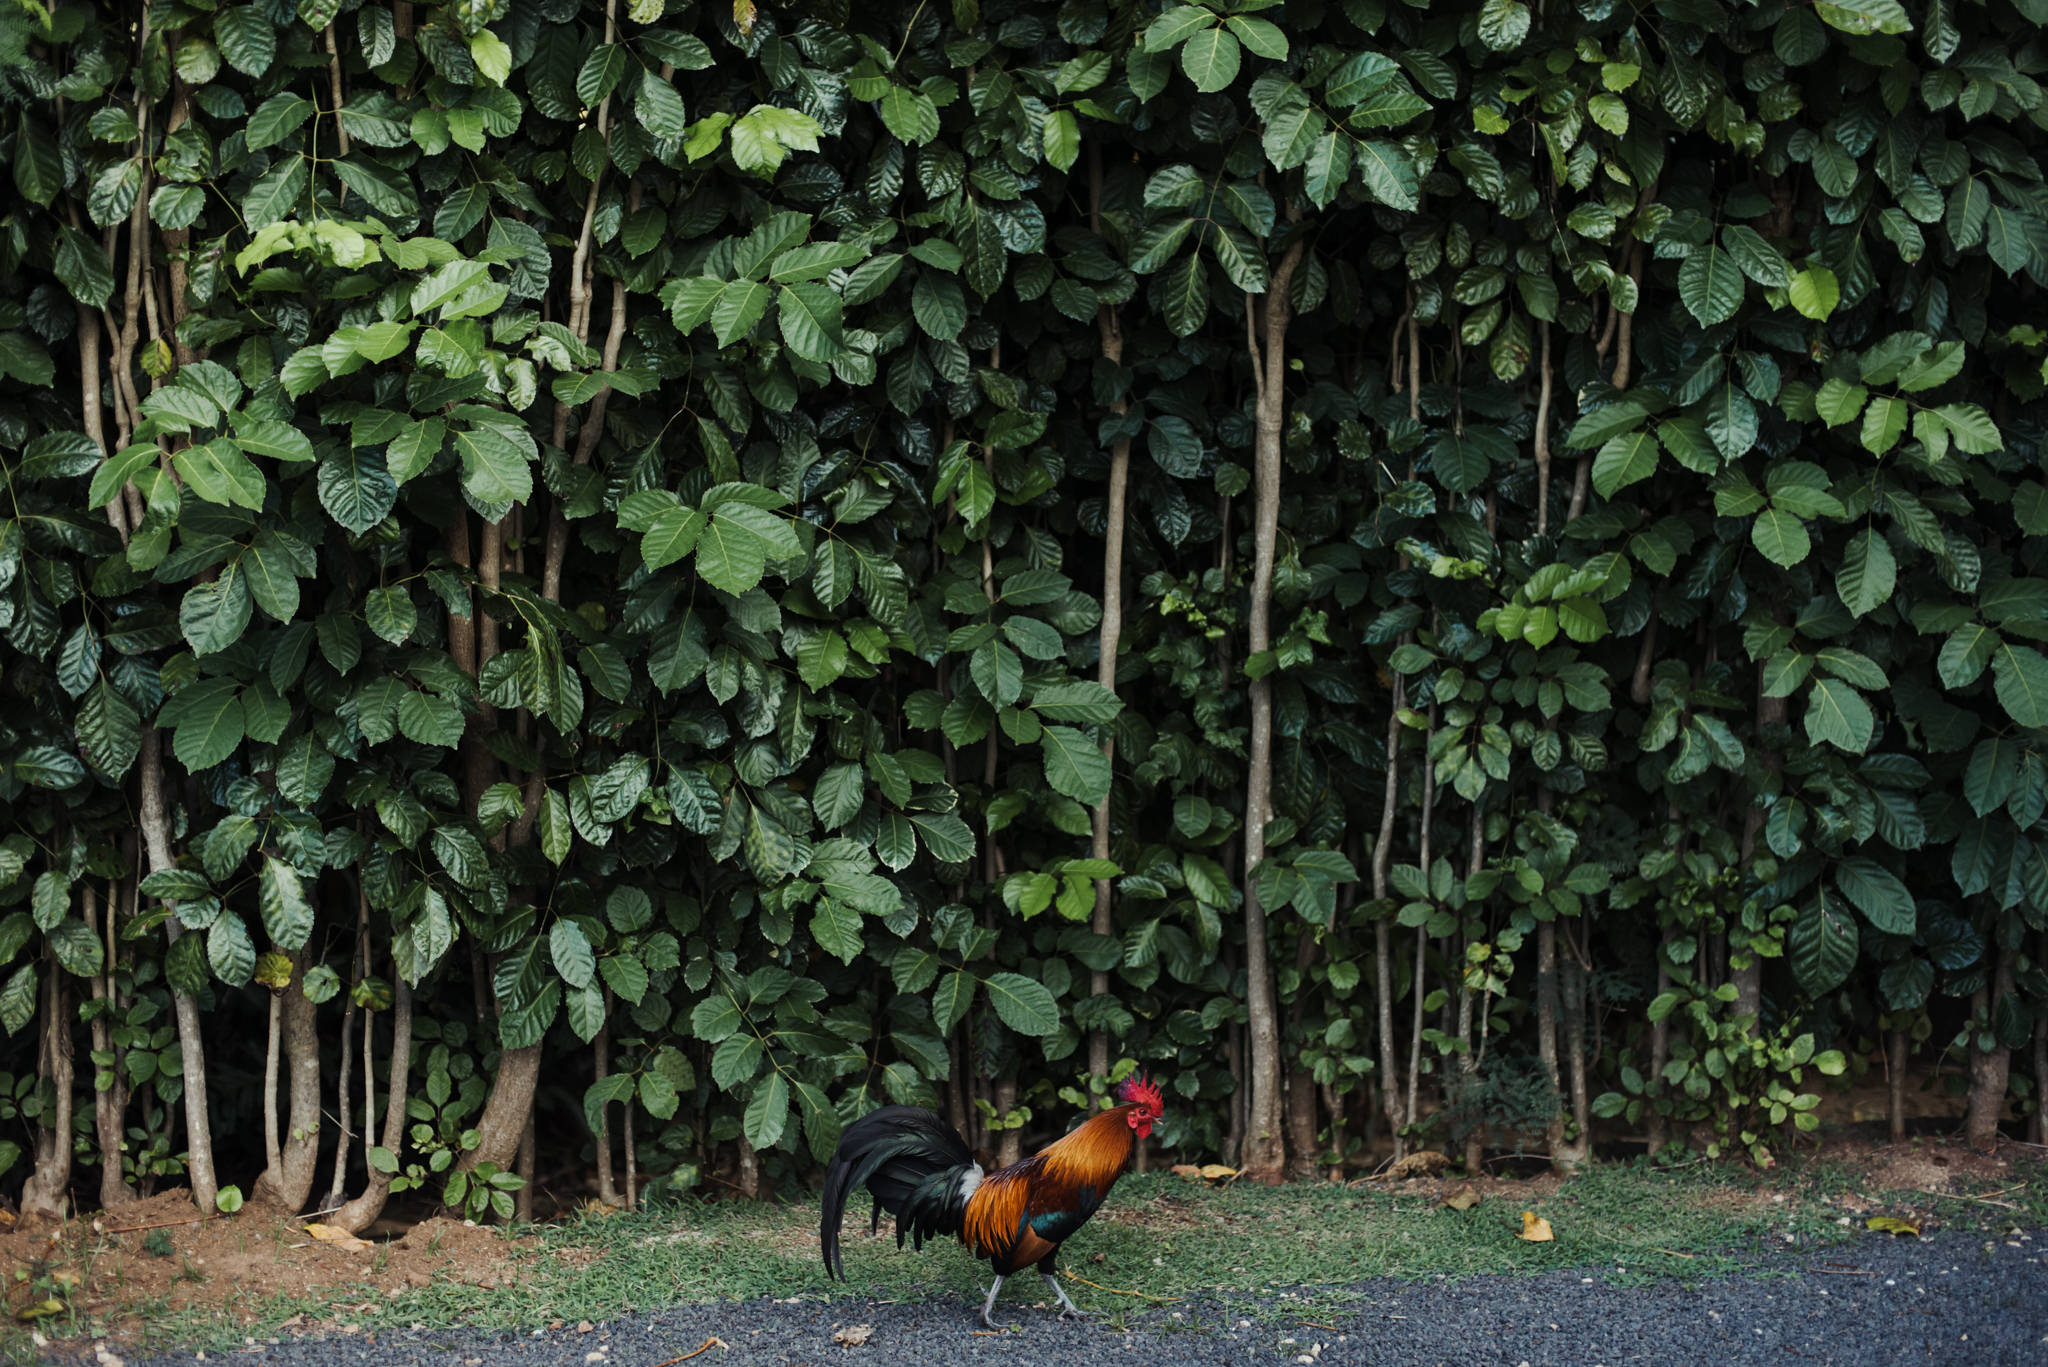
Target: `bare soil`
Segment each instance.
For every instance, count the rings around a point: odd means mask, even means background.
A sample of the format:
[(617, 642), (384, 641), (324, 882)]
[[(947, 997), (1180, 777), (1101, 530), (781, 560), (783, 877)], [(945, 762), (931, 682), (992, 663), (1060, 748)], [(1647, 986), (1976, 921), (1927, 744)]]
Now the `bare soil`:
[(264, 1303), (290, 1296), (328, 1304), (360, 1288), (362, 1304), (439, 1281), (493, 1288), (513, 1278), (515, 1261), (533, 1242), (506, 1238), (495, 1230), (437, 1216), (413, 1225), (398, 1236), (373, 1237), (358, 1252), (314, 1237), (305, 1231), (309, 1220), (249, 1206), (232, 1219), (203, 1217), (184, 1190), (175, 1190), (88, 1217), (57, 1223), (24, 1218), (0, 1234), (0, 1264), (6, 1312), (14, 1316), (53, 1296), (61, 1296), (79, 1311), (109, 1320), (119, 1340), (146, 1319), (187, 1310), (212, 1311), (251, 1323)]

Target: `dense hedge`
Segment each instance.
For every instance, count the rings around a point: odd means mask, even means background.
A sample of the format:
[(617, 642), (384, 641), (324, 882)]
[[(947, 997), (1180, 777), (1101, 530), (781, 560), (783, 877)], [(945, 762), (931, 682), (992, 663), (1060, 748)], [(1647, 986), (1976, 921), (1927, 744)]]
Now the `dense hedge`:
[(1966, 1072), (1974, 1137), (2043, 1104), (2048, 913), (2048, 488), (2043, 485), (2043, 0), (1833, 3), (949, 0), (0, 3), (0, 469), (1, 718), (0, 1010), (23, 1204), (51, 1209), (93, 1164), (103, 1202), (160, 1182), (246, 1183), (302, 1207), (322, 1180), (360, 1226), (396, 1184), (507, 1212), (536, 1103), (543, 1168), (598, 1151), (602, 1195), (628, 1198), (641, 1170), (755, 1185), (829, 1152), (842, 1119), (885, 1098), (941, 1105), (987, 1149), (1014, 1154), (1135, 1059), (1168, 1087), (1162, 1145), (1271, 1173), (1358, 1160), (1372, 1135), (1480, 1147), (1533, 1130), (1569, 1165), (1595, 1132), (1713, 1141), (1767, 1162), (1837, 1073)]

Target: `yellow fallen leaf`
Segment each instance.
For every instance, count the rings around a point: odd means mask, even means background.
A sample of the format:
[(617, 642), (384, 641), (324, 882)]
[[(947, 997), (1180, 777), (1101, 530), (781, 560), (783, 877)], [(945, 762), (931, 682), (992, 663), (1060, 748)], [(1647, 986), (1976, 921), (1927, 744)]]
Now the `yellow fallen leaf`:
[(1200, 1176), (1207, 1180), (1214, 1181), (1235, 1178), (1238, 1174), (1238, 1169), (1220, 1164), (1207, 1164), (1200, 1168)]
[(1480, 1197), (1470, 1184), (1464, 1184), (1455, 1190), (1446, 1194), (1443, 1198), (1443, 1204), (1451, 1209), (1462, 1212), (1469, 1210), (1479, 1203)]
[(314, 1238), (350, 1252), (364, 1252), (373, 1248), (373, 1244), (338, 1227), (315, 1222), (305, 1226), (306, 1232)]
[(1170, 1168), (1173, 1174), (1186, 1180), (1200, 1180), (1202, 1173), (1201, 1167), (1190, 1164), (1175, 1164)]
[(1543, 1242), (1554, 1241), (1555, 1237), (1552, 1228), (1547, 1219), (1538, 1216), (1531, 1212), (1524, 1211), (1521, 1215), (1524, 1227), (1517, 1237), (1528, 1242)]
[(1887, 1216), (1875, 1216), (1866, 1220), (1866, 1227), (1876, 1232), (1900, 1236), (1910, 1236), (1917, 1237), (1920, 1233), (1919, 1227), (1911, 1222), (1900, 1218)]
[(54, 1298), (50, 1298), (26, 1307), (16, 1313), (16, 1318), (23, 1321), (30, 1321), (64, 1313), (66, 1308), (64, 1301)]

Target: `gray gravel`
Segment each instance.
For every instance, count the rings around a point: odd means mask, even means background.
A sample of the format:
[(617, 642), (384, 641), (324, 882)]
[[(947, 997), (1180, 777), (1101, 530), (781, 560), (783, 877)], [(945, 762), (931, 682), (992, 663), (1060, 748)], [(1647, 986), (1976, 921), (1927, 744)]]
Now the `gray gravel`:
[[(2048, 1232), (1997, 1239), (1952, 1234), (1919, 1241), (1867, 1240), (1820, 1251), (1761, 1254), (1745, 1276), (1637, 1285), (1625, 1269), (1608, 1267), (1527, 1277), (1481, 1276), (1454, 1282), (1365, 1281), (1345, 1290), (1320, 1288), (1241, 1302), (1191, 1301), (1131, 1318), (1129, 1332), (1101, 1323), (1063, 1324), (1032, 1305), (1040, 1286), (1012, 1283), (997, 1316), (1022, 1321), (1022, 1334), (974, 1334), (968, 1305), (943, 1298), (894, 1305), (863, 1299), (685, 1305), (628, 1317), (578, 1333), (575, 1327), (519, 1335), (407, 1330), (256, 1344), (227, 1356), (232, 1362), (297, 1367), (658, 1367), (716, 1337), (727, 1344), (691, 1359), (690, 1367), (841, 1363), (849, 1367), (929, 1367), (999, 1363), (1017, 1367), (1096, 1367), (1123, 1362), (1151, 1367), (1298, 1362), (1324, 1367), (1615, 1367), (1619, 1364), (1966, 1364), (1970, 1367), (2040, 1367), (2048, 1362)], [(859, 1347), (834, 1346), (834, 1332), (857, 1325), (872, 1331)], [(189, 1354), (131, 1362), (131, 1367), (183, 1367), (200, 1359)], [(1112, 1299), (1077, 1286), (1084, 1306)]]

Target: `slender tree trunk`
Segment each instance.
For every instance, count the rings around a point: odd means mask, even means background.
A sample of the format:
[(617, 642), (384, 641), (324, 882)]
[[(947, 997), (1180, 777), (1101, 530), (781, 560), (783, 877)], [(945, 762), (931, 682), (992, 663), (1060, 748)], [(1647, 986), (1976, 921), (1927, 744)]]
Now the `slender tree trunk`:
[[(1253, 1181), (1279, 1181), (1286, 1168), (1283, 1108), (1282, 1048), (1268, 948), (1266, 912), (1257, 893), (1256, 875), (1265, 855), (1265, 827), (1272, 814), (1273, 706), (1270, 671), (1264, 671), (1250, 683), (1251, 720), (1244, 822), (1244, 895), (1252, 1085), (1244, 1168)], [(1254, 539), (1255, 561), (1248, 616), (1248, 659), (1271, 651), (1271, 595), (1277, 549), (1286, 381), (1285, 339), (1290, 316), (1289, 287), (1305, 247), (1297, 238), (1274, 271), (1262, 311), (1246, 296), (1247, 322), (1263, 311), (1263, 346), (1254, 332), (1250, 345), (1257, 399)]]
[(1907, 1031), (1895, 1028), (1889, 1032), (1887, 1064), (1888, 1079), (1887, 1114), (1889, 1143), (1900, 1144), (1904, 1142), (1906, 1129), (1904, 1108), (1906, 1071), (1908, 1059), (1909, 1036)]
[[(993, 1102), (999, 1119), (1007, 1124), (1017, 1104), (1018, 1084), (1015, 1079), (1002, 1079), (995, 1082), (993, 1089)], [(1003, 1168), (1022, 1161), (1022, 1131), (1013, 1127), (1001, 1130), (998, 1145), (997, 1164)]]
[[(1966, 1122), (1966, 1139), (1974, 1149), (1987, 1150), (1996, 1145), (2006, 1104), (2010, 1062), (2010, 1047), (1994, 1036), (1991, 1048), (1973, 1047), (1970, 1062), (1970, 1084)], [(2001, 944), (1997, 946), (1992, 986), (1973, 995), (1973, 1014), (1984, 1021), (1986, 1030), (1994, 1029), (1999, 1006), (2013, 989), (2013, 951)]]
[[(321, 1126), (321, 1075), (316, 1005), (304, 994), (303, 979), (308, 955), (302, 950), (291, 955), (292, 976), (288, 985), (274, 994), (273, 1003), (281, 1015), (283, 1053), (290, 1072), (287, 1130), (269, 1166), (253, 1186), (256, 1193), (295, 1213), (304, 1208), (315, 1181)], [(266, 1112), (266, 1120), (275, 1125), (274, 1100)], [(267, 1078), (267, 1092), (274, 1096), (274, 1078)]]
[[(206, 1061), (199, 1013), (194, 998), (171, 988), (180, 1045), (187, 1134), (187, 1169), (194, 1202), (202, 1212), (213, 1212), (218, 1191), (211, 1143)], [(139, 819), (152, 873), (177, 867), (170, 843), (170, 826), (161, 761), (161, 732), (153, 726), (144, 728), (139, 755)], [(184, 930), (177, 916), (175, 903), (169, 903), (170, 913), (164, 924), (168, 944), (174, 945)]]
[(38, 1074), (55, 1089), (53, 1114), (38, 1122), (35, 1134), (35, 1165), (24, 1186), (21, 1198), (21, 1213), (57, 1219), (64, 1218), (72, 1167), (72, 1131), (74, 1063), (69, 1027), (69, 1005), (64, 972), (52, 957), (47, 963), (43, 991), (44, 1002), (40, 1030)]
[(1226, 1061), (1233, 1085), (1228, 1105), (1228, 1126), (1223, 1146), (1222, 1162), (1235, 1167), (1240, 1164), (1245, 1134), (1248, 1088), (1244, 1055), (1244, 1029), (1234, 1021), (1228, 1026), (1226, 1036)]
[(118, 884), (109, 882), (104, 927), (100, 921), (95, 893), (89, 882), (83, 888), (83, 919), (103, 941), (104, 970), (92, 978), (92, 993), (98, 1007), (90, 1027), (91, 1046), (97, 1058), (105, 1058), (109, 1084), (104, 1088), (95, 1087), (95, 1132), (101, 1160), (100, 1205), (110, 1210), (136, 1199), (123, 1171), (124, 1121), (129, 1095), (125, 1065), (125, 1050), (117, 1050), (112, 1041), (112, 1025), (120, 1006), (113, 980), (116, 968)]
[(282, 1044), (282, 990), (273, 988), (269, 993), (265, 1064), (262, 1088), (262, 1102), (266, 1165), (264, 1172), (255, 1185), (260, 1190), (265, 1179), (281, 1170), (282, 1162), (277, 1115), (278, 1085)]
[(1578, 1138), (1564, 1151), (1582, 1162), (1592, 1154), (1589, 1073), (1586, 1024), (1587, 1014), (1586, 969), (1568, 942), (1562, 973), (1563, 993), (1572, 1112)]
[[(1426, 985), (1428, 929), (1426, 924), (1416, 928), (1412, 990), (1412, 1015), (1405, 1113), (1411, 1126), (1419, 1121), (1419, 1082), (1421, 1071)], [(1419, 836), (1419, 864), (1425, 884), (1430, 877), (1432, 832), (1436, 785), (1432, 748), (1439, 705), (1432, 701), (1424, 737), (1424, 763)]]
[[(394, 971), (393, 1025), (383, 1146), (397, 1166), (402, 1166), (409, 1083), (413, 1007), (411, 989), (403, 975)], [(365, 1190), (335, 1213), (329, 1223), (358, 1235), (380, 1216), (389, 1194), (392, 1173), (383, 1172), (374, 1163), (369, 1164)], [(364, 1054), (366, 1080), (374, 1081), (373, 1056), (366, 1047)], [(365, 1011), (366, 1026), (373, 1014)]]
[(1387, 763), (1381, 822), (1370, 865), (1372, 893), (1375, 903), (1375, 959), (1381, 1096), (1396, 1161), (1405, 1155), (1409, 1119), (1402, 1102), (1401, 1078), (1393, 1012), (1395, 992), (1392, 945), (1393, 911), (1390, 900), (1390, 873), (1399, 804), (1401, 723), (1399, 715), (1405, 704), (1405, 679), (1395, 674), (1390, 697), (1387, 733)]
[[(359, 864), (356, 887), (357, 923), (350, 987), (347, 993), (342, 1025), (337, 1100), (338, 1135), (330, 1187), (322, 1208), (331, 1212), (344, 1204), (349, 1151), (352, 1141), (351, 1065), (354, 1057), (353, 1028), (357, 1009), (356, 992), (369, 970), (368, 899)], [(374, 1086), (374, 1056), (365, 1048), (362, 1054), (366, 1073)], [(366, 1149), (370, 1141), (366, 1131)]]
[(635, 1108), (630, 1102), (623, 1107), (622, 1139), (625, 1163), (625, 1189), (626, 1209), (631, 1210), (637, 1208), (638, 1173), (634, 1115)]
[(514, 1193), (514, 1220), (521, 1223), (530, 1223), (533, 1218), (533, 1206), (537, 1181), (537, 1132), (534, 1114), (530, 1108), (515, 1160), (515, 1172), (522, 1182)]
[[(594, 1138), (595, 1143), (599, 1202), (612, 1207), (623, 1207), (623, 1202), (616, 1188), (610, 1139), (609, 1106), (608, 1102), (600, 1107)], [(603, 1082), (609, 1075), (610, 1053), (609, 1023), (599, 1029), (593, 1045), (594, 1082)], [(606, 989), (608, 1017), (611, 993)]]
[[(1290, 1175), (1299, 1178), (1314, 1178), (1318, 1166), (1319, 1142), (1318, 1087), (1298, 1057), (1287, 1060), (1287, 1143)], [(1305, 985), (1308, 971), (1316, 957), (1314, 939), (1307, 924), (1297, 926), (1297, 969)], [(1303, 1005), (1299, 998), (1290, 1010), (1289, 1048), (1298, 1049), (1303, 1027)]]
[[(1131, 444), (1129, 438), (1121, 435), (1112, 444), (1107, 498), (1101, 621), (1099, 627), (1098, 683), (1114, 694), (1117, 688), (1117, 660), (1123, 621), (1122, 584), (1127, 493)], [(1104, 304), (1097, 311), (1101, 358), (1114, 370), (1121, 371), (1124, 343), (1117, 308)], [(1095, 808), (1092, 820), (1091, 858), (1108, 861), (1111, 850), (1111, 797), (1107, 791)], [(1095, 879), (1095, 900), (1091, 930), (1107, 937), (1115, 932), (1109, 877)], [(1103, 171), (1099, 139), (1089, 144), (1090, 206), (1091, 224), (1099, 235)], [(1097, 1078), (1106, 1075), (1110, 1066), (1110, 1039), (1105, 1031), (1097, 1030), (1089, 1040), (1089, 1069)], [(1107, 970), (1091, 972), (1091, 996), (1103, 997), (1111, 990)], [(1109, 406), (1112, 416), (1122, 419), (1129, 407), (1120, 384), (1118, 394)], [(1104, 756), (1114, 760), (1114, 727), (1104, 736)]]
[[(1654, 1158), (1669, 1141), (1669, 1126), (1667, 1118), (1656, 1106), (1657, 1095), (1665, 1086), (1662, 1075), (1670, 1055), (1670, 1017), (1666, 1016), (1651, 1025), (1651, 1060), (1647, 1083), (1651, 1095), (1647, 1098), (1650, 1108), (1647, 1117), (1648, 1154)], [(1670, 988), (1671, 978), (1665, 960), (1668, 947), (1673, 937), (1668, 927), (1660, 935), (1655, 993), (1660, 996)]]
[(742, 1195), (749, 1199), (756, 1199), (760, 1193), (759, 1170), (756, 1152), (743, 1132), (737, 1139), (737, 1175), (736, 1186)]
[(491, 1162), (502, 1171), (512, 1167), (530, 1113), (541, 1062), (540, 1044), (501, 1051), (499, 1067), (485, 1108), (477, 1123), (480, 1142), (457, 1163), (458, 1170), (470, 1171), (480, 1162)]

